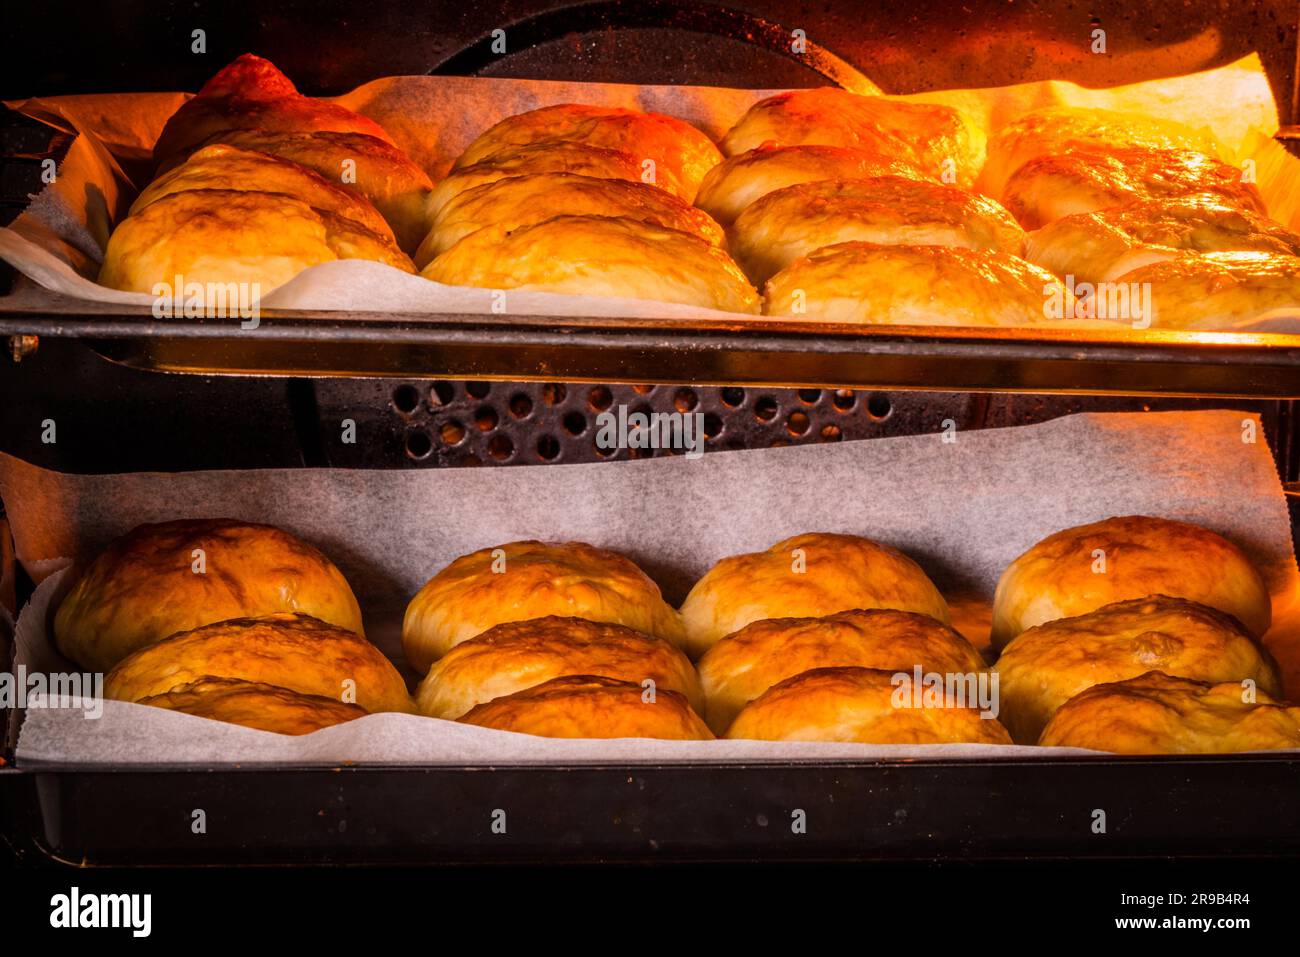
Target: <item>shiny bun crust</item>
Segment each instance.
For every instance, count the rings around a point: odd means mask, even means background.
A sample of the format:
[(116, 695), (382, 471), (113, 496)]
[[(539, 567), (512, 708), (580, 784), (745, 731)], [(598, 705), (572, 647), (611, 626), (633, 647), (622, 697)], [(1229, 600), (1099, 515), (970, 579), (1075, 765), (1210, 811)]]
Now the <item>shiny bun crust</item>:
[(209, 678), (223, 678), (271, 685), (305, 695), (315, 695), (342, 702), (354, 695), (356, 705), (370, 712), (409, 712), (413, 708), (403, 680), (391, 662), (374, 646), (361, 636), (303, 614), (281, 614), (222, 621), (184, 632), (137, 651), (119, 663), (105, 678), (104, 695), (113, 700), (136, 701), (174, 691), (181, 686)]
[(1300, 708), (1278, 703), (1265, 693), (1253, 690), (1253, 700), (1239, 681), (1212, 685), (1152, 671), (1126, 681), (1096, 685), (1069, 700), (1057, 710), (1038, 741), (1043, 746), (1079, 747), (1125, 754), (1199, 754), (1300, 748)]
[(949, 614), (944, 599), (920, 567), (898, 550), (857, 536), (828, 533), (806, 533), (778, 542), (765, 551), (728, 557), (718, 562), (694, 585), (680, 609), (687, 634), (687, 652), (696, 659), (722, 638), (759, 619), (821, 617), (852, 609), (888, 608), (917, 612), (948, 624)]
[[(113, 542), (80, 573), (57, 609), (53, 633), (60, 652), (84, 668), (104, 672), (131, 653), (177, 633), (216, 621), (298, 611), (360, 634), (363, 620), (356, 599), (342, 574), (319, 550), (277, 527), (222, 519), (203, 519), (141, 525)], [(203, 573), (195, 573), (196, 549), (202, 551)]]
[(168, 692), (143, 698), (138, 703), (280, 734), (300, 735), (365, 716), (368, 712), (358, 706), (322, 696), (301, 694), (278, 686), (240, 680), (208, 677), (175, 687)]
[(627, 218), (563, 215), (513, 230), (490, 226), (468, 235), (421, 270), (425, 278), (452, 285), (651, 300), (750, 314), (759, 310), (759, 295), (725, 252), (694, 235)]
[[(1002, 649), (1019, 633), (1044, 622), (1081, 615), (1111, 603), (1157, 595), (1188, 599), (1232, 615), (1256, 638), (1267, 632), (1271, 621), (1271, 600), (1259, 572), (1241, 549), (1215, 532), (1192, 524), (1149, 516), (1123, 516), (1066, 529), (1047, 537), (1014, 560), (1001, 575), (995, 592), (991, 638), (993, 648)], [(1098, 551), (1104, 556), (1104, 572), (1093, 571), (1099, 561)]]
[(523, 541), (480, 550), (459, 558), (437, 573), (416, 595), (407, 607), (401, 632), (405, 658), (418, 673), (425, 675), (433, 662), (457, 645), (503, 623), (529, 620), (555, 615), (616, 624), (665, 639), (680, 648), (684, 643), (684, 633), (677, 612), (664, 601), (657, 585), (635, 564), (619, 554), (582, 543), (551, 543)]
[(704, 700), (696, 671), (684, 654), (668, 641), (615, 624), (599, 623), (577, 618), (548, 617), (500, 624), (454, 647), (435, 663), (415, 694), (419, 713), (438, 718), (458, 718), (482, 703), (521, 691), (560, 676), (595, 675), (640, 684), (650, 678), (657, 688), (682, 693), (697, 712), (703, 711)]
[(752, 739), (776, 741), (849, 742), (883, 744), (946, 744), (955, 743), (1012, 744), (1009, 734), (995, 718), (983, 718), (977, 707), (897, 707), (892, 671), (839, 666), (806, 671), (778, 683), (747, 705), (739, 714), (724, 737), (728, 739)]
[(928, 615), (882, 609), (846, 611), (820, 618), (781, 618), (756, 621), (715, 643), (699, 661), (699, 673), (707, 703), (705, 715), (709, 727), (721, 735), (742, 708), (774, 685), (800, 673), (816, 669), (850, 667), (911, 674), (918, 665), (924, 673), (973, 674), (989, 670), (978, 651), (957, 632)]
[(1263, 252), (1239, 252), (1235, 253), (1182, 254), (1172, 259), (1138, 268), (1120, 277), (1119, 282), (1149, 288), (1151, 292), (1151, 321), (1154, 328), (1167, 329), (1224, 331), (1260, 318), (1272, 310), (1294, 311), (1300, 300), (1300, 257)]
[(1048, 622), (1025, 631), (1006, 646), (995, 666), (1000, 678), (1001, 720), (1018, 743), (1034, 744), (1057, 708), (1095, 684), (1127, 680), (1151, 670), (1212, 683), (1252, 680), (1269, 695), (1280, 694), (1280, 677), (1271, 656), (1232, 618), (1217, 610), (1182, 599), (1157, 596), (1107, 605), (1085, 615)]
[(568, 676), (554, 679), (537, 686), (481, 704), (459, 719), (461, 723), (543, 737), (603, 739), (616, 738), (646, 738), (680, 740), (711, 740), (713, 736), (682, 695), (672, 691), (658, 690), (652, 702), (644, 700), (642, 685), (596, 676)]
[[(572, 142), (626, 152), (634, 156), (644, 170), (646, 160), (654, 162), (655, 183), (664, 187), (677, 186), (680, 198), (692, 203), (703, 176), (723, 158), (714, 143), (703, 133), (684, 121), (661, 114), (574, 104), (561, 104), (511, 116), (494, 125), (470, 144), (453, 165), (457, 170), (500, 154), (513, 152), (523, 146)], [(657, 174), (660, 169), (669, 173), (669, 182), (660, 181)]]

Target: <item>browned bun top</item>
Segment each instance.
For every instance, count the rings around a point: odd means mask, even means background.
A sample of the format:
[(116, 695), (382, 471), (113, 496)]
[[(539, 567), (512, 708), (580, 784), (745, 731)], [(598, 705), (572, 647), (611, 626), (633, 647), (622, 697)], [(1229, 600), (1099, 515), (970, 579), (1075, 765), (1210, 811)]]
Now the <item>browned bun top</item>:
[(235, 679), (207, 677), (178, 686), (167, 692), (142, 698), (138, 703), (178, 711), (196, 716), (283, 734), (300, 735), (365, 716), (368, 712), (359, 706), (317, 695), (303, 694), (278, 686)]

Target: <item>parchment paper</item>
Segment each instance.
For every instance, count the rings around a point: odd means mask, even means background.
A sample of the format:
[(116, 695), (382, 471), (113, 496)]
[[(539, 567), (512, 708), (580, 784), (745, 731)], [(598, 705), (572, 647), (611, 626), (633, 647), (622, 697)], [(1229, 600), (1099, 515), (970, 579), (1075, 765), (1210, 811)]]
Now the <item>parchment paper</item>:
[[(858, 533), (898, 546), (918, 561), (955, 605), (955, 623), (978, 645), (987, 645), (988, 606), (999, 574), (1014, 557), (1055, 530), (1116, 515), (1149, 514), (1195, 522), (1229, 536), (1258, 563), (1273, 596), (1275, 625), (1265, 640), (1283, 667), (1291, 697), (1300, 692), (1300, 585), (1280, 482), (1266, 444), (1243, 442), (1245, 417), (1236, 411), (1084, 415), (1033, 426), (959, 433), (951, 444), (934, 435), (614, 463), (447, 470), (268, 470), (78, 476), (53, 473), (0, 454), (0, 493), (9, 510), (19, 558), (42, 586), (17, 623), (20, 661), (51, 666), (47, 607), (63, 581), (53, 571), (88, 557), (136, 524), (185, 517), (226, 516), (281, 525), (321, 547), (344, 571), (362, 603), (368, 636), (400, 662), (397, 629), (405, 604), (432, 574), (460, 554), (519, 539), (582, 540), (623, 552), (656, 579), (674, 604), (712, 563), (728, 555), (765, 548), (784, 537), (811, 530)], [(374, 716), (293, 740), (156, 709), (107, 701), (103, 719), (87, 720), (74, 710), (30, 710), (21, 731), (19, 763), (151, 763), (293, 761), (603, 761), (874, 758), (908, 753), (927, 757), (1047, 756), (1046, 749), (985, 746), (890, 748), (867, 745), (801, 746), (768, 743), (556, 742), (408, 716)]]

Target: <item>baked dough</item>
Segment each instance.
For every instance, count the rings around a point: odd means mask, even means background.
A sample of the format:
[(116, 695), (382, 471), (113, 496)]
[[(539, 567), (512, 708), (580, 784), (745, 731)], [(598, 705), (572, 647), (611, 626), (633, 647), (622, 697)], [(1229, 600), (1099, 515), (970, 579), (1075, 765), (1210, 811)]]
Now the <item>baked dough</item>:
[(992, 648), (1001, 649), (1020, 633), (1044, 622), (1081, 615), (1115, 602), (1161, 594), (1195, 601), (1234, 616), (1254, 637), (1262, 637), (1271, 624), (1270, 596), (1257, 568), (1240, 548), (1217, 533), (1197, 525), (1151, 516), (1122, 516), (1057, 531), (1021, 554), (1002, 572), (995, 591), (991, 637)]
[(779, 682), (743, 708), (724, 737), (731, 739), (753, 739), (777, 741), (848, 742), (903, 745), (964, 743), (1012, 744), (1009, 734), (995, 718), (984, 718), (976, 707), (897, 706), (895, 698), (896, 687), (892, 671), (850, 667), (838, 667), (809, 670)]
[(777, 190), (748, 206), (735, 222), (731, 232), (731, 255), (758, 286), (798, 259), (829, 245), (852, 241), (886, 244), (939, 245), (1021, 254), (1026, 236), (1012, 216), (995, 202), (957, 187), (891, 176), (867, 179), (825, 181), (800, 184)]
[(858, 536), (829, 533), (804, 533), (779, 542), (764, 551), (727, 557), (718, 562), (694, 585), (680, 609), (687, 634), (687, 652), (696, 659), (722, 638), (759, 619), (821, 617), (852, 609), (888, 608), (918, 612), (948, 624), (950, 616), (944, 599), (919, 565), (895, 549)]
[(138, 703), (280, 734), (300, 735), (365, 716), (368, 712), (356, 705), (317, 695), (307, 695), (272, 685), (235, 679), (206, 677), (176, 687), (168, 692), (143, 698)]
[(356, 599), (343, 575), (320, 551), (280, 528), (225, 519), (204, 519), (141, 525), (113, 542), (79, 573), (54, 615), (54, 638), (61, 653), (88, 670), (105, 671), (133, 652), (174, 634), (213, 622), (297, 610), (359, 634), (363, 623)]
[(1294, 311), (1300, 307), (1300, 257), (1261, 252), (1182, 254), (1173, 259), (1138, 268), (1120, 277), (1118, 282), (1151, 289), (1152, 326), (1159, 329), (1229, 331), (1238, 326), (1253, 321), (1274, 310)]
[(959, 185), (970, 186), (984, 164), (986, 140), (983, 130), (961, 111), (942, 105), (855, 94), (835, 88), (811, 88), (780, 93), (754, 104), (725, 136), (721, 145), (728, 158), (764, 146), (824, 145), (860, 150), (912, 163), (926, 175), (940, 179), (950, 169)]
[(1125, 681), (1095, 685), (1061, 705), (1044, 730), (1039, 742), (1043, 746), (1079, 747), (1125, 754), (1201, 754), (1300, 748), (1300, 708), (1277, 702), (1268, 695), (1255, 689), (1249, 694), (1241, 682), (1227, 682), (1213, 685), (1153, 671)]
[(415, 262), (421, 268), (462, 239), (481, 228), (495, 226), (510, 231), (561, 215), (587, 215), (621, 217), (691, 234), (721, 248), (726, 244), (722, 228), (707, 214), (659, 188), (645, 184), (566, 173), (548, 173), (505, 178), (462, 192), (444, 206), (430, 223), (430, 231), (417, 252)]
[(751, 204), (771, 192), (800, 183), (849, 179), (862, 179), (890, 175), (919, 180), (928, 179), (911, 162), (874, 153), (834, 146), (801, 145), (780, 147), (762, 146), (726, 159), (708, 172), (696, 197), (696, 204), (721, 224), (729, 225)]
[(553, 678), (575, 675), (596, 675), (641, 684), (650, 679), (656, 688), (682, 693), (697, 712), (703, 712), (704, 700), (696, 671), (684, 654), (671, 642), (618, 625), (570, 617), (549, 616), (530, 620), (499, 624), (451, 649), (432, 666), (415, 695), (419, 712), (437, 718), (457, 718), (479, 704), (538, 685)]
[[(311, 266), (342, 259), (369, 259), (412, 274), (414, 267), (391, 239), (374, 233), (351, 220), (314, 207), (294, 197), (280, 193), (204, 189), (183, 191), (163, 197), (122, 222), (111, 235), (98, 281), (111, 288), (156, 295), (159, 283), (170, 289), (179, 275), (186, 286), (227, 289), (227, 308), (233, 309), (236, 293), (229, 284), (245, 284), (263, 296)], [(172, 293), (179, 300), (183, 289)]]
[(466, 237), (426, 266), (420, 274), (429, 279), (453, 285), (652, 300), (741, 313), (758, 313), (760, 297), (726, 252), (693, 235), (626, 218), (564, 215), (513, 230), (489, 226)]
[(308, 132), (325, 131), (366, 134), (392, 144), (392, 138), (375, 122), (347, 108), (300, 94), (289, 79), (270, 62), (252, 54), (243, 54), (212, 77), (197, 95), (181, 106), (166, 123), (154, 149), (155, 163), (160, 167), (219, 132), (240, 129), (254, 129), (281, 132)]
[[(684, 121), (663, 114), (577, 104), (562, 104), (542, 108), (508, 117), (484, 132), (468, 146), (454, 164), (454, 168), (460, 169), (500, 154), (512, 153), (522, 146), (573, 142), (626, 152), (635, 157), (643, 172), (642, 180), (667, 188), (680, 189), (679, 197), (690, 204), (704, 176), (722, 157), (715, 144), (702, 132)], [(669, 173), (667, 180), (659, 179), (660, 169)]]
[(210, 678), (224, 678), (272, 685), (305, 695), (313, 695), (355, 704), (369, 712), (409, 712), (413, 708), (404, 683), (393, 664), (372, 644), (359, 635), (303, 614), (286, 613), (255, 618), (237, 618), (205, 625), (142, 648), (118, 663), (105, 678), (104, 693), (108, 699), (136, 702), (152, 696), (170, 693), (190, 683)]
[[(1069, 318), (1075, 309), (1073, 296), (1055, 276), (1043, 269), (1007, 253), (940, 246), (891, 245), (851, 242), (825, 247), (795, 261), (766, 282), (764, 302), (765, 314), (818, 321), (874, 325), (931, 325), (1028, 327), (1043, 323), (1047, 318)], [(1061, 303), (1061, 316), (1049, 315), (1051, 303)]]
[(741, 709), (772, 686), (792, 676), (818, 668), (855, 667), (911, 674), (918, 665), (924, 673), (972, 675), (989, 670), (977, 650), (956, 631), (928, 615), (879, 608), (870, 610), (852, 610), (818, 618), (784, 618), (757, 620), (716, 642), (699, 661), (699, 674), (707, 703), (704, 717), (714, 733), (722, 734)]
[(630, 560), (614, 552), (577, 542), (557, 543), (522, 541), (480, 550), (456, 559), (427, 582), (407, 606), (402, 631), (405, 658), (418, 673), (425, 676), (433, 662), (457, 645), (501, 623), (523, 621), (554, 615), (616, 624), (662, 638), (681, 648), (685, 642), (684, 632), (677, 612), (663, 600), (658, 586)]
[(683, 740), (709, 740), (714, 737), (681, 694), (660, 689), (649, 702), (640, 684), (595, 676), (568, 676), (550, 680), (534, 687), (481, 704), (458, 720), (463, 723), (505, 731), (556, 738), (606, 739), (613, 738), (641, 738)]
[(1054, 620), (1023, 632), (1006, 646), (995, 666), (1000, 678), (1001, 720), (1018, 743), (1035, 744), (1049, 719), (1062, 704), (1093, 685), (1136, 677), (1151, 670), (1213, 683), (1251, 679), (1268, 694), (1280, 694), (1280, 680), (1274, 660), (1235, 619), (1215, 609), (1183, 599), (1158, 596), (1108, 604), (1083, 616)]

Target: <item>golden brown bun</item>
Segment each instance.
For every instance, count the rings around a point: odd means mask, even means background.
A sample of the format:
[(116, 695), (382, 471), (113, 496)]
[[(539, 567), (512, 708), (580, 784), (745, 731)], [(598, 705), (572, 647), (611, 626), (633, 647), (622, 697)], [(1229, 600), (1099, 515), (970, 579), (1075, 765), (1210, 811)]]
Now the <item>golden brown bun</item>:
[(862, 179), (889, 175), (920, 180), (929, 178), (908, 161), (863, 151), (833, 146), (802, 145), (781, 147), (764, 146), (730, 157), (710, 170), (700, 187), (695, 203), (718, 222), (729, 225), (751, 204), (769, 193), (792, 185), (829, 180)]
[(305, 695), (314, 695), (355, 704), (369, 712), (410, 712), (413, 708), (404, 683), (393, 664), (365, 638), (306, 615), (289, 613), (221, 621), (175, 635), (133, 653), (111, 670), (105, 679), (104, 694), (108, 699), (134, 701), (175, 691), (178, 687), (207, 678), (224, 678), (268, 684)]
[(1138, 268), (1120, 277), (1118, 282), (1144, 288), (1149, 284), (1151, 296), (1151, 323), (1153, 328), (1183, 330), (1230, 330), (1274, 310), (1300, 308), (1300, 257), (1261, 252), (1182, 254), (1173, 259)]
[(1289, 256), (1300, 255), (1300, 235), (1261, 215), (1227, 205), (1213, 196), (1195, 196), (1186, 198), (1150, 200), (1108, 210), (1064, 217), (1029, 234), (1025, 257), (1060, 276), (1073, 275), (1078, 282), (1094, 283), (1114, 280), (1142, 266), (1177, 258), (1180, 251), (1199, 253), (1254, 251)]
[(1025, 163), (1010, 176), (1001, 196), (1004, 204), (1026, 229), (1037, 229), (1060, 218), (1153, 199), (1176, 199), (1202, 194), (1214, 197), (1221, 203), (1261, 214), (1268, 212), (1256, 186), (1243, 182), (1241, 169), (1198, 152), (1171, 150), (1100, 148), (1094, 150), (1043, 156)]
[(751, 204), (732, 225), (730, 249), (737, 262), (756, 284), (761, 284), (798, 259), (829, 245), (852, 241), (886, 244), (937, 245), (993, 250), (1020, 255), (1026, 235), (1009, 213), (996, 203), (957, 187), (891, 176), (868, 179), (814, 182), (782, 188)]
[(214, 135), (207, 143), (222, 143), (279, 157), (299, 164), (314, 171), (341, 188), (370, 201), (390, 225), (401, 247), (408, 252), (416, 248), (426, 232), (425, 205), (433, 185), (428, 175), (398, 148), (376, 137), (360, 133), (330, 132), (299, 133), (258, 130), (229, 130)]
[(1277, 703), (1267, 694), (1253, 690), (1253, 702), (1240, 681), (1213, 685), (1153, 671), (1125, 681), (1095, 685), (1059, 707), (1038, 741), (1043, 746), (1079, 747), (1125, 754), (1198, 754), (1300, 748), (1300, 708)]
[[(311, 206), (286, 194), (204, 189), (167, 195), (124, 220), (111, 234), (98, 282), (111, 288), (156, 295), (154, 286), (164, 283), (169, 289), (180, 275), (185, 284), (256, 284), (263, 296), (311, 266), (341, 259), (370, 259), (412, 274), (414, 267), (392, 240), (370, 231), (351, 220)], [(181, 299), (180, 289), (172, 294)]]
[(726, 252), (693, 235), (626, 218), (563, 215), (513, 230), (490, 226), (467, 236), (424, 268), (420, 274), (434, 281), (454, 285), (652, 300), (750, 314), (759, 310), (759, 295)]
[(549, 173), (505, 178), (461, 192), (442, 207), (430, 224), (430, 232), (420, 246), (414, 260), (421, 268), (469, 234), (490, 225), (510, 231), (561, 215), (590, 215), (626, 218), (691, 234), (721, 248), (726, 244), (723, 230), (707, 214), (659, 188), (645, 184), (566, 173)]
[(391, 138), (377, 123), (349, 109), (299, 94), (289, 79), (269, 61), (251, 54), (243, 54), (213, 76), (196, 96), (185, 103), (167, 122), (154, 149), (154, 161), (160, 165), (192, 148), (218, 132), (239, 129), (255, 129), (279, 132), (307, 132), (326, 131), (367, 134), (391, 144)]
[(402, 631), (404, 653), (411, 666), (423, 676), (433, 662), (457, 645), (499, 624), (552, 616), (575, 617), (616, 624), (662, 638), (681, 648), (684, 644), (684, 632), (677, 612), (664, 602), (657, 585), (631, 561), (616, 553), (579, 542), (557, 543), (522, 541), (480, 550), (456, 559), (428, 581), (407, 606)]
[(206, 677), (176, 687), (167, 692), (142, 698), (138, 703), (182, 712), (196, 716), (283, 734), (300, 735), (365, 716), (368, 712), (356, 705), (317, 695), (306, 695), (273, 685), (234, 679)]
[(1095, 684), (1125, 680), (1153, 670), (1212, 683), (1253, 679), (1267, 694), (1279, 694), (1280, 678), (1271, 656), (1234, 619), (1214, 609), (1182, 599), (1158, 596), (1113, 603), (1081, 616), (1056, 620), (1027, 630), (1009, 643), (995, 665), (1000, 678), (1001, 720), (1018, 743), (1034, 744), (1054, 712), (1066, 701)]
[(481, 704), (459, 719), (461, 723), (543, 737), (600, 739), (617, 738), (648, 738), (678, 740), (711, 740), (713, 736), (682, 695), (672, 691), (657, 690), (652, 701), (645, 700), (641, 684), (594, 676), (568, 676), (550, 680), (537, 686)]
[(909, 673), (919, 665), (924, 673), (973, 674), (989, 670), (977, 650), (957, 632), (928, 615), (884, 609), (846, 611), (819, 618), (781, 618), (755, 621), (715, 643), (699, 661), (699, 674), (707, 702), (705, 716), (710, 727), (718, 734), (727, 728), (740, 710), (772, 686), (792, 676), (818, 668), (857, 667)]
[(1024, 630), (1048, 621), (1078, 616), (1115, 602), (1161, 595), (1188, 599), (1232, 615), (1253, 635), (1261, 638), (1271, 623), (1271, 602), (1266, 586), (1251, 560), (1236, 545), (1216, 533), (1196, 525), (1150, 516), (1114, 517), (1053, 533), (1016, 558), (1002, 573), (995, 592), (991, 638), (992, 648), (1001, 649)]
[(752, 739), (778, 741), (847, 742), (886, 744), (938, 744), (959, 743), (1012, 744), (1009, 734), (995, 718), (983, 718), (977, 707), (895, 706), (894, 672), (855, 667), (832, 667), (806, 671), (777, 683), (742, 709), (725, 735), (726, 739)]
[(262, 153), (218, 143), (196, 151), (184, 162), (158, 177), (143, 190), (130, 209), (132, 216), (163, 197), (189, 190), (230, 190), (285, 194), (300, 200), (309, 206), (349, 219), (373, 232), (390, 240), (394, 239), (391, 228), (369, 201), (337, 186), (319, 174), (297, 163)]
[(359, 634), (363, 631), (361, 613), (351, 589), (339, 570), (316, 548), (276, 527), (224, 519), (203, 519), (141, 525), (113, 542), (81, 572), (54, 615), (54, 636), (60, 652), (85, 668), (104, 672), (131, 653), (177, 633), (222, 620), (297, 610)]
[[(891, 245), (853, 242), (827, 246), (794, 262), (766, 282), (764, 304), (765, 314), (818, 321), (863, 324), (989, 326), (1025, 327), (1040, 324), (1048, 317), (1044, 305), (1059, 300), (1066, 317), (1072, 314), (1074, 298), (1061, 282), (1048, 271), (1007, 253), (940, 246)], [(1055, 298), (1047, 296), (1048, 289), (1057, 289)]]
[(500, 624), (467, 641), (461, 642), (434, 663), (416, 693), (418, 711), (434, 718), (458, 718), (477, 705), (567, 675), (597, 675), (641, 685), (648, 678), (659, 688), (682, 693), (698, 713), (703, 711), (704, 700), (696, 671), (684, 654), (669, 641), (618, 625), (570, 617), (547, 617)]
[(831, 533), (806, 533), (780, 541), (765, 551), (728, 557), (718, 562), (694, 585), (680, 609), (687, 634), (686, 650), (696, 659), (721, 639), (760, 619), (821, 617), (852, 609), (890, 608), (927, 614), (947, 624), (950, 616), (944, 599), (920, 567), (908, 557), (893, 548), (857, 536)]
[(778, 94), (754, 104), (721, 141), (723, 152), (730, 157), (768, 144), (778, 146), (821, 145), (860, 150), (912, 163), (928, 176), (939, 178), (945, 171), (945, 163), (951, 160), (957, 183), (970, 186), (984, 163), (985, 133), (960, 111), (943, 105), (896, 100), (878, 96), (863, 96), (832, 88), (809, 88)]
[[(703, 176), (723, 158), (714, 143), (702, 132), (684, 121), (662, 114), (575, 104), (563, 104), (538, 109), (506, 118), (486, 131), (470, 144), (453, 165), (457, 170), (503, 153), (512, 153), (522, 146), (576, 142), (591, 146), (618, 150), (632, 154), (645, 171), (645, 160), (653, 161), (655, 178), (647, 181), (668, 188), (680, 189), (679, 197), (692, 203)], [(658, 176), (660, 169), (669, 173), (667, 181)]]

